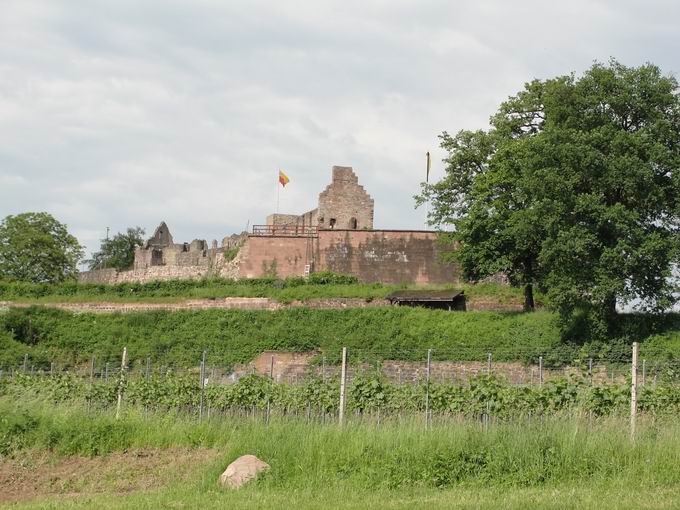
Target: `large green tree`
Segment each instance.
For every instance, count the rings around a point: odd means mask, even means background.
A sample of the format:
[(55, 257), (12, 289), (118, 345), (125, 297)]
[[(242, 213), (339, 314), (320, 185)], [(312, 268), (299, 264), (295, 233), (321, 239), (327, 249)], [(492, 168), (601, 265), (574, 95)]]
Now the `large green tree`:
[(45, 212), (30, 212), (4, 218), (0, 224), (0, 278), (41, 283), (54, 283), (74, 278), (77, 273), (77, 265), (83, 254), (83, 249), (75, 237), (68, 233), (67, 227)]
[(669, 277), (673, 263), (678, 261), (680, 204), (680, 104), (677, 81), (650, 64), (630, 68), (612, 60), (607, 64), (595, 64), (579, 78), (571, 75), (526, 84), (523, 90), (502, 104), (487, 131), (461, 131), (457, 135), (441, 134), (442, 147), (448, 151), (446, 174), (440, 182), (424, 186), (418, 202), (431, 202), (430, 223), (444, 227), (453, 226), (452, 237), (461, 244), (455, 255), (468, 278), (478, 279), (499, 272), (507, 274), (512, 283), (525, 285), (526, 308), (533, 308), (532, 289), (538, 283), (566, 320), (584, 312), (603, 335), (615, 323), (616, 305), (640, 298), (646, 306), (660, 311), (674, 301)]
[(134, 262), (134, 253), (136, 248), (143, 245), (145, 232), (143, 228), (138, 227), (128, 228), (125, 233), (118, 233), (110, 239), (102, 239), (100, 250), (92, 254), (92, 259), (87, 261), (90, 269), (113, 268), (120, 270), (128, 269), (132, 267)]

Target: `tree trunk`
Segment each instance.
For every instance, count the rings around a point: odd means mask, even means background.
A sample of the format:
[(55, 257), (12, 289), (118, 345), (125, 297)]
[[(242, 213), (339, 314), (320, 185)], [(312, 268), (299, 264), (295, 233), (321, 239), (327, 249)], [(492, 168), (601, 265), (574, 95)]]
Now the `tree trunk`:
[(535, 309), (535, 305), (533, 291), (533, 286), (530, 282), (524, 286), (524, 312), (533, 312)]

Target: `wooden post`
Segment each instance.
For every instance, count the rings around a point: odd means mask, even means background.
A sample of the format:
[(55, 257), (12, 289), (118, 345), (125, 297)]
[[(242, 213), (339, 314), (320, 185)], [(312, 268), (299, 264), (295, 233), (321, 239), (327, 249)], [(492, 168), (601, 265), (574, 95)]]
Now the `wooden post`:
[(344, 424), (345, 400), (346, 380), (347, 372), (347, 348), (343, 346), (342, 351), (341, 378), (340, 385), (340, 392), (339, 415), (339, 424), (342, 425)]
[(121, 365), (120, 379), (119, 379), (117, 400), (116, 413), (115, 418), (117, 421), (120, 417), (120, 413), (122, 404), (123, 390), (125, 373), (127, 361), (127, 347), (125, 347), (123, 351)]
[(491, 373), (492, 359), (492, 353), (489, 352), (487, 358), (487, 375), (490, 375)]
[[(270, 414), (271, 392), (274, 388), (272, 387), (269, 392), (267, 398), (266, 422), (268, 425), (270, 418)], [(273, 387), (273, 377), (274, 359), (274, 355), (271, 355), (269, 373), (270, 383)]]
[(632, 348), (631, 386), (631, 394), (630, 427), (631, 439), (635, 440), (637, 407), (637, 376), (638, 362), (639, 346), (637, 342), (634, 342)]
[(431, 372), (431, 357), (432, 349), (428, 349), (427, 352), (426, 377), (426, 384), (425, 407), (426, 429), (429, 428), (430, 422), (430, 413), (429, 392)]
[(199, 420), (202, 420), (203, 415), (204, 403), (205, 378), (206, 352), (207, 351), (203, 351), (200, 366), (200, 393), (199, 416)]
[(539, 387), (542, 387), (543, 383), (543, 358), (541, 355), (539, 358)]

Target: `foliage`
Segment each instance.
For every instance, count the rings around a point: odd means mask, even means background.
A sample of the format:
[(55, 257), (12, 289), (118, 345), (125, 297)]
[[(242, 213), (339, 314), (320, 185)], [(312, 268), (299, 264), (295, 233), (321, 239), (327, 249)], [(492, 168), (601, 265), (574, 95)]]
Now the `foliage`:
[[(369, 300), (383, 298), (393, 290), (407, 288), (403, 285), (359, 284), (353, 276), (326, 272), (313, 273), (308, 279), (300, 277), (290, 277), (285, 279), (261, 278), (234, 280), (219, 278), (206, 278), (194, 280), (169, 280), (140, 283), (122, 283), (114, 285), (92, 284), (69, 282), (54, 285), (4, 281), (0, 280), (0, 300), (27, 301), (141, 301), (178, 301), (182, 299), (214, 299), (228, 297), (262, 297), (275, 298), (283, 302), (316, 298), (359, 298)], [(482, 298), (505, 304), (517, 302), (519, 298), (517, 290), (505, 285), (481, 283), (474, 285), (456, 285), (470, 298)]]
[(608, 65), (594, 64), (582, 77), (566, 76), (526, 84), (523, 90), (503, 103), (491, 120), (490, 131), (462, 131), (453, 137), (446, 133), (441, 136), (442, 147), (448, 151), (446, 177), (436, 184), (424, 186), (419, 202), (432, 202), (431, 223), (439, 225), (453, 225), (460, 248), (455, 254), (469, 278), (479, 278), (499, 272), (505, 272), (514, 284), (526, 285), (528, 307), (534, 283), (547, 289), (550, 302), (559, 310), (566, 329), (581, 314), (595, 335), (603, 338), (615, 332), (615, 305), (639, 298), (654, 311), (664, 310), (674, 299), (669, 278), (672, 264), (679, 256), (680, 180), (680, 98), (676, 78), (663, 76), (659, 68), (650, 64), (631, 69), (613, 60)]
[(235, 259), (240, 249), (239, 245), (230, 248), (224, 252), (224, 259), (227, 261), (231, 261)]
[(446, 311), (393, 307), (338, 309), (289, 308), (275, 311), (218, 309), (144, 312), (113, 314), (73, 313), (52, 308), (30, 307), (0, 314), (0, 341), (3, 333), (9, 349), (0, 353), (5, 366), (21, 364), (25, 353), (36, 367), (49, 368), (51, 362), (69, 367), (89, 362), (93, 354), (99, 362), (119, 362), (123, 347), (127, 346), (133, 364), (142, 363), (149, 357), (157, 364), (185, 367), (198, 366), (202, 351), (207, 350), (209, 363), (227, 367), (237, 363), (246, 363), (265, 351), (278, 350), (295, 352), (322, 351), (328, 363), (339, 364), (341, 347), (348, 346), (352, 362), (365, 361), (372, 363), (383, 359), (423, 361), (428, 348), (432, 348), (434, 360), (482, 361), (491, 351), (495, 361), (515, 361), (536, 363), (539, 356), (543, 356), (545, 366), (561, 366), (590, 358), (623, 361), (630, 359), (630, 342), (641, 342), (641, 355), (650, 361), (677, 358), (680, 351), (680, 316), (672, 315), (662, 321), (643, 316), (621, 317), (621, 327), (627, 334), (615, 341), (565, 342), (561, 339), (555, 315), (546, 311), (532, 314), (485, 312), (450, 313)]
[[(439, 416), (463, 416), (467, 418), (505, 420), (570, 413), (590, 413), (596, 416), (625, 415), (630, 406), (630, 388), (628, 384), (613, 383), (592, 385), (584, 374), (567, 378), (552, 378), (542, 385), (512, 385), (493, 375), (473, 376), (467, 383), (433, 382), (427, 388), (425, 384), (394, 384), (376, 374), (364, 374), (348, 383), (347, 409), (364, 415), (418, 415), (425, 411), (426, 392), (429, 393), (429, 410)], [(51, 376), (32, 376), (18, 373), (11, 379), (5, 377), (0, 383), (0, 395), (16, 398), (34, 398), (53, 403), (86, 403), (90, 408), (105, 409), (115, 405), (119, 386), (123, 390), (126, 406), (140, 406), (156, 412), (179, 411), (197, 413), (201, 396), (199, 377), (171, 373), (144, 378), (121, 378), (121, 374), (112, 376), (109, 383), (98, 380), (94, 381), (68, 373)], [(277, 384), (267, 378), (252, 373), (231, 384), (208, 381), (204, 395), (204, 409), (219, 413), (270, 409), (278, 415), (304, 414), (317, 416), (338, 411), (339, 381), (311, 377), (302, 385)], [(680, 387), (677, 380), (662, 379), (657, 384), (641, 386), (638, 401), (640, 411), (651, 415), (674, 417), (680, 412)]]
[(134, 253), (136, 248), (143, 246), (145, 230), (140, 227), (128, 228), (125, 233), (118, 233), (110, 239), (106, 238), (101, 240), (100, 250), (92, 254), (92, 259), (86, 261), (90, 269), (114, 268), (120, 270), (130, 269), (134, 263)]
[(307, 279), (310, 284), (323, 285), (327, 285), (331, 284), (338, 285), (349, 285), (358, 283), (358, 277), (352, 275), (340, 274), (329, 271), (312, 272)]
[(74, 278), (77, 272), (77, 265), (84, 253), (76, 238), (69, 234), (66, 226), (47, 213), (43, 212), (35, 213), (29, 212), (14, 216), (10, 215), (0, 222), (0, 279), (37, 283), (58, 283)]

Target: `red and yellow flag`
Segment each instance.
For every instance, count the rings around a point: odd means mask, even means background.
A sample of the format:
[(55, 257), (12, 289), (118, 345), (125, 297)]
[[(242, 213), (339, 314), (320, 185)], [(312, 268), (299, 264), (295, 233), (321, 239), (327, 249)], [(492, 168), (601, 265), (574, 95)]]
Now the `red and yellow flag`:
[(290, 179), (288, 177), (282, 170), (279, 170), (279, 180), (280, 184), (284, 187), (288, 184)]

